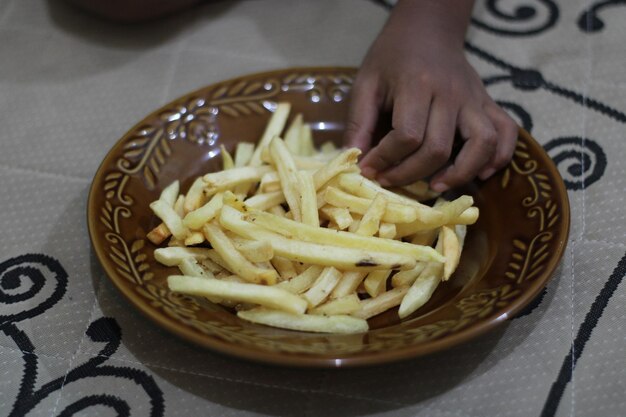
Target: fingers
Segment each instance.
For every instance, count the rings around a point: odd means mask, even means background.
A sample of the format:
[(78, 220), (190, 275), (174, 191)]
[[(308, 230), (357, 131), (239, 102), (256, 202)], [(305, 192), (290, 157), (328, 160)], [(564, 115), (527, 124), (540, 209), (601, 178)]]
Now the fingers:
[[(482, 99), (460, 100), (466, 104), (460, 108), (452, 103), (446, 94), (435, 94), (427, 84), (421, 83), (417, 89), (406, 84), (393, 94), (392, 129), (375, 147), (371, 148), (374, 130), (377, 123), (379, 111), (384, 107), (380, 78), (360, 76), (354, 86), (345, 138), (347, 146), (360, 148), (365, 154), (360, 163), (363, 176), (377, 179), (384, 186), (407, 184), (436, 173), (430, 182), (432, 189), (441, 192), (462, 185), (478, 177), (484, 181), (509, 162), (514, 154), (519, 128), (512, 118), (485, 94)], [(449, 162), (456, 127), (466, 141), (452, 164), (440, 169)]]
[(452, 165), (445, 168), (431, 180), (431, 188), (438, 192), (443, 192), (451, 188), (462, 185), (470, 181), (485, 168), (496, 152), (497, 146), (497, 132), (491, 120), (479, 108), (466, 107), (461, 110), (458, 117), (459, 130), (467, 139)]
[(418, 150), (397, 165), (380, 174), (377, 178), (382, 186), (399, 185), (405, 185), (432, 174), (447, 162), (451, 154), (457, 115), (454, 106), (450, 105), (442, 99), (435, 99), (431, 106), (427, 124), (424, 142)]
[(508, 164), (512, 157), (514, 152), (519, 132), (519, 127), (513, 119), (502, 109), (494, 103), (485, 106), (485, 112), (492, 122), (497, 132), (497, 148), (492, 158), (480, 172), (478, 177), (482, 180), (485, 180), (502, 168)]
[(423, 140), (430, 108), (430, 95), (423, 92), (416, 94), (410, 89), (404, 89), (393, 102), (392, 125), (392, 130), (380, 141), (378, 145), (368, 152), (360, 163), (363, 175), (373, 178), (378, 174), (400, 163), (420, 147)]
[(376, 124), (380, 107), (380, 101), (378, 93), (377, 82), (373, 79), (361, 78), (356, 81), (352, 90), (352, 94), (344, 139), (344, 143), (349, 147), (356, 147), (360, 149), (365, 153), (370, 149), (373, 131)]

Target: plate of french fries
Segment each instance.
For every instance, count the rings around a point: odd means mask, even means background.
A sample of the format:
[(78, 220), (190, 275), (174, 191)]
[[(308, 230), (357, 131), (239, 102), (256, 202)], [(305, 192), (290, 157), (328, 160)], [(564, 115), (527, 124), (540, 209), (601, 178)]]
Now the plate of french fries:
[(447, 348), (486, 332), (522, 310), (544, 287), (562, 256), (569, 229), (569, 206), (563, 182), (548, 156), (527, 132), (521, 130), (515, 157), (509, 166), (490, 179), (439, 196), (424, 181), (388, 189), (360, 174), (358, 149), (343, 147), (341, 141), (355, 69), (347, 68), (296, 68), (245, 76), (215, 84), (186, 95), (147, 116), (122, 137), (105, 158), (94, 179), (89, 197), (88, 220), (93, 248), (108, 277), (132, 305), (166, 329), (187, 340), (219, 352), (267, 363), (312, 367), (357, 366), (401, 360)]

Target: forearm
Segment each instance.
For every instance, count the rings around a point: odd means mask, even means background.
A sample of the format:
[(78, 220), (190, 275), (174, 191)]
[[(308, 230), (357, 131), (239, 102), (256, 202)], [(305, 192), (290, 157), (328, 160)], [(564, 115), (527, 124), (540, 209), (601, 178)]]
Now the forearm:
[(409, 36), (420, 36), (420, 41), (438, 43), (445, 42), (448, 46), (462, 48), (465, 35), (470, 19), (475, 0), (399, 0), (392, 12), (385, 29), (387, 31), (403, 31), (402, 35)]

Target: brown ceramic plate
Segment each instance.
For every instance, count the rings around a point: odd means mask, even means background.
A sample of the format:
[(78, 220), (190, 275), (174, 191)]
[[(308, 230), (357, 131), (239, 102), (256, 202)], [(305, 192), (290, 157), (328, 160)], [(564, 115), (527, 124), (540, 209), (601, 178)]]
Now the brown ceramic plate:
[(107, 275), (130, 303), (163, 328), (201, 346), (239, 357), (276, 364), (315, 367), (358, 366), (395, 361), (436, 351), (455, 345), (492, 329), (517, 313), (537, 295), (549, 280), (563, 253), (569, 230), (569, 207), (565, 187), (555, 166), (540, 146), (525, 131), (520, 133), (516, 154), (510, 166), (487, 181), (473, 184), (459, 191), (473, 195), (481, 213), (479, 222), (469, 228), (460, 266), (451, 280), (441, 285), (427, 304), (407, 319), (400, 321), (394, 309), (370, 320), (371, 330), (363, 335), (325, 335), (277, 329), (244, 322), (225, 308), (171, 293), (166, 286), (167, 275), (178, 271), (156, 263), (153, 257), (154, 246), (144, 237), (158, 222), (149, 209), (149, 203), (158, 198), (161, 189), (175, 179), (181, 179), (185, 191), (193, 178), (220, 167), (219, 145), (223, 144), (232, 151), (237, 141), (254, 141), (259, 138), (276, 102), (287, 101), (311, 123), (317, 141), (340, 140), (347, 111), (347, 99), (355, 74), (353, 68), (296, 68), (245, 76), (206, 87), (180, 98), (147, 116), (118, 141), (102, 162), (93, 181), (88, 201), (88, 225), (93, 248)]

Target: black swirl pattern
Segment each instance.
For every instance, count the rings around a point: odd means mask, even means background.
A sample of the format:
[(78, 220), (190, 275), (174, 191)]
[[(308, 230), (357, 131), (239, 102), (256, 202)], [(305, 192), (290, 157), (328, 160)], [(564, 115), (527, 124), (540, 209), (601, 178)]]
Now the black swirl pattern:
[[(68, 276), (60, 264), (54, 259), (45, 255), (35, 254), (28, 254), (6, 260), (0, 264), (0, 304), (4, 304), (0, 318), (0, 330), (4, 323), (17, 322), (40, 315), (59, 301), (66, 292)], [(30, 301), (26, 306), (24, 301)], [(44, 290), (48, 290), (46, 295)]]
[(508, 101), (503, 101), (497, 100), (496, 103), (504, 109), (509, 111), (515, 119), (517, 119), (518, 124), (524, 128), (528, 133), (532, 132), (533, 126), (533, 121), (531, 115), (520, 105), (516, 103)]
[[(11, 417), (21, 417), (36, 409), (45, 398), (81, 379), (103, 376), (120, 378), (120, 383), (131, 381), (143, 390), (150, 400), (150, 417), (159, 417), (164, 415), (164, 395), (152, 377), (143, 371), (127, 367), (105, 365), (111, 355), (115, 353), (121, 344), (121, 329), (113, 318), (101, 318), (94, 321), (88, 327), (86, 335), (92, 342), (106, 344), (96, 355), (84, 363), (71, 369), (67, 374), (46, 383), (37, 389), (35, 387), (38, 373), (39, 363), (35, 347), (26, 333), (18, 328), (17, 323), (25, 319), (36, 317), (52, 307), (62, 299), (67, 289), (68, 275), (60, 263), (52, 257), (40, 254), (27, 254), (0, 262), (0, 304), (4, 305), (3, 310), (8, 312), (0, 316), (0, 332), (9, 337), (22, 353), (23, 373), (18, 394), (13, 405), (7, 415)], [(131, 406), (124, 399), (105, 393), (90, 393), (69, 405), (58, 414), (64, 417), (86, 412), (90, 407), (103, 406), (110, 408), (120, 416), (130, 416)], [(30, 303), (24, 305), (24, 300)]]
[[(507, 27), (503, 25), (498, 27), (474, 17), (472, 18), (471, 22), (474, 26), (498, 35), (517, 37), (524, 36), (530, 36), (542, 33), (553, 27), (557, 23), (559, 16), (559, 10), (556, 4), (551, 0), (535, 0), (534, 3), (539, 3), (541, 6), (537, 4), (524, 4), (514, 9), (513, 12), (507, 12), (501, 8), (501, 1), (497, 0), (486, 0), (486, 10), (497, 19), (505, 24), (516, 23), (530, 23), (530, 26), (526, 28), (515, 28)], [(537, 21), (539, 16), (538, 7), (543, 7), (546, 11), (545, 17), (541, 18)]]
[(519, 90), (532, 92), (541, 89), (549, 92), (559, 97), (564, 98), (611, 118), (622, 123), (626, 123), (626, 113), (611, 107), (597, 100), (562, 86), (545, 78), (539, 70), (530, 68), (520, 68), (513, 65), (477, 46), (467, 41), (465, 41), (465, 47), (468, 52), (489, 63), (507, 72), (509, 74), (486, 78), (487, 86), (496, 82), (510, 82), (513, 87)]
[(580, 190), (588, 187), (598, 181), (603, 175), (607, 166), (607, 158), (602, 148), (594, 141), (590, 139), (578, 137), (560, 137), (552, 140), (545, 144), (544, 148), (554, 161), (563, 176), (564, 182), (568, 190)]
[(579, 18), (577, 23), (581, 31), (588, 33), (594, 33), (602, 31), (604, 29), (605, 25), (604, 21), (600, 19), (599, 14), (601, 10), (611, 6), (626, 5), (626, 0), (604, 0), (606, 1), (601, 1), (594, 4), (582, 13)]

